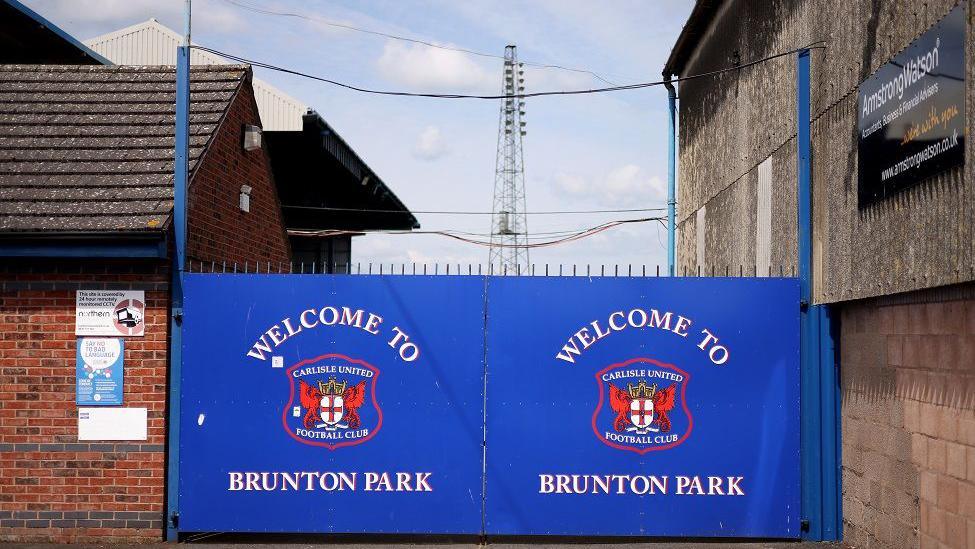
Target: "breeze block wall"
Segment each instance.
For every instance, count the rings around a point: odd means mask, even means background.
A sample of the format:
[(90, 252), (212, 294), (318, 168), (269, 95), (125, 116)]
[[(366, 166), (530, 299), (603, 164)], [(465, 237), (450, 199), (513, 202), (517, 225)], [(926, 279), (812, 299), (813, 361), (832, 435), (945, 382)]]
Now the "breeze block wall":
[[(45, 541), (69, 542), (88, 541), (110, 542), (157, 541), (162, 540), (165, 481), (164, 461), (168, 334), (169, 270), (165, 260), (5, 260), (0, 265), (0, 541), (34, 542)], [(127, 442), (78, 442), (75, 394), (75, 293), (76, 289), (141, 290), (146, 291), (145, 336), (124, 338), (124, 402), (127, 407), (148, 408), (148, 440)]]
[(841, 348), (844, 541), (858, 547), (975, 548), (975, 285), (968, 284), (843, 304)]
[[(260, 120), (249, 74), (243, 82), (192, 176), (188, 196), (188, 257), (193, 260), (230, 264), (237, 262), (242, 270), (246, 261), (252, 266), (259, 260), (263, 269), (270, 263), (273, 270), (290, 261), (290, 247), (285, 230), (279, 200), (270, 167), (270, 161), (264, 148), (246, 152), (243, 148), (243, 128), (245, 124), (261, 126)], [(251, 186), (250, 212), (243, 212), (238, 205), (241, 185)]]

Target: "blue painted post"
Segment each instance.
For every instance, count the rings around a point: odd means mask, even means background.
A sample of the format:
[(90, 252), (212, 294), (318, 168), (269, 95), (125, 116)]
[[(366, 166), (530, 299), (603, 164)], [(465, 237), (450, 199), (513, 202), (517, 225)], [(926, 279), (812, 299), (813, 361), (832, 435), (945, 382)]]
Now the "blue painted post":
[(668, 201), (667, 205), (668, 227), (667, 243), (668, 265), (668, 276), (674, 276), (676, 256), (675, 249), (675, 198), (676, 176), (676, 127), (675, 123), (676, 113), (676, 91), (670, 80), (670, 75), (665, 75), (665, 85), (668, 91)]
[(175, 257), (173, 263), (171, 291), (170, 356), (167, 447), (166, 540), (173, 542), (178, 541), (179, 466), (180, 392), (182, 356), (183, 292), (183, 277), (186, 259), (186, 199), (188, 184), (190, 81), (190, 26), (191, 0), (185, 0), (185, 26), (183, 43), (177, 50), (174, 173), (174, 205), (173, 210), (175, 245)]
[(812, 279), (812, 220), (810, 105), (810, 49), (800, 51), (797, 61), (798, 257), (800, 285), (801, 383), (801, 497), (804, 526), (803, 538), (814, 540), (839, 540), (842, 536), (839, 437), (839, 388), (830, 312), (826, 305), (812, 305), (811, 285)]

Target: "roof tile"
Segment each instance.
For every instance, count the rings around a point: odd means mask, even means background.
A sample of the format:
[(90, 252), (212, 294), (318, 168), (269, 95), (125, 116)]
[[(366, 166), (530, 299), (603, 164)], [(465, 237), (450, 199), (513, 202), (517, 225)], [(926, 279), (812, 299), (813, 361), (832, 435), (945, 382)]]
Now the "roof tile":
[[(0, 65), (0, 232), (29, 231), (55, 232), (158, 231), (165, 227), (172, 210), (175, 80), (174, 67)], [(238, 65), (193, 67), (191, 75), (191, 167), (200, 156), (244, 79), (249, 77), (249, 67)]]

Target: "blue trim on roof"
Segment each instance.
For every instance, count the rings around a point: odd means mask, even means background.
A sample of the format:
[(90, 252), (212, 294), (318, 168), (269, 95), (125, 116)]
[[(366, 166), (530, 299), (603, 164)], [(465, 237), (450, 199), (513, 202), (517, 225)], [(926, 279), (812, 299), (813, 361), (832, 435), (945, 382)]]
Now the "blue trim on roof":
[(85, 54), (104, 65), (115, 65), (111, 61), (97, 53), (56, 25), (17, 0), (3, 0), (8, 4), (36, 21), (41, 25), (54, 33), (61, 38), (77, 48)]
[(167, 254), (166, 244), (165, 240), (154, 241), (115, 243), (89, 243), (74, 245), (58, 242), (45, 243), (36, 241), (28, 242), (0, 242), (0, 257), (45, 258), (165, 258)]

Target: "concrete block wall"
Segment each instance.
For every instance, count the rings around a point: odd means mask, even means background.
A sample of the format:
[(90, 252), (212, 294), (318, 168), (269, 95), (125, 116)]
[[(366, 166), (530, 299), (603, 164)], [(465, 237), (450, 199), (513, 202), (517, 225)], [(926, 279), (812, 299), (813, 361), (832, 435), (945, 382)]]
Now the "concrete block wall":
[(844, 540), (858, 547), (907, 548), (975, 548), (975, 285), (965, 285), (931, 292), (853, 302), (843, 305), (841, 343)]
[[(952, 9), (959, 0), (861, 0), (838, 2), (831, 0), (725, 0), (694, 49), (681, 76), (709, 72), (823, 41), (827, 48), (812, 51), (812, 159), (815, 301), (833, 303), (975, 280), (975, 249), (971, 226), (975, 226), (975, 201), (971, 185), (975, 140), (967, 139), (967, 165), (947, 172), (893, 198), (861, 210), (857, 205), (857, 92), (860, 83)], [(793, 54), (735, 72), (684, 82), (679, 85), (680, 125), (677, 252), (679, 273), (722, 272), (726, 265), (755, 264), (757, 201), (754, 183), (760, 163), (772, 158), (772, 215), (771, 264), (796, 265), (796, 141), (796, 60)], [(969, 6), (967, 69), (969, 92), (975, 85), (975, 46), (971, 0), (960, 0)], [(975, 93), (967, 94), (968, 136), (975, 122)], [(704, 254), (697, 254), (698, 233), (704, 230)], [(702, 228), (695, 213), (704, 208), (706, 213)]]

